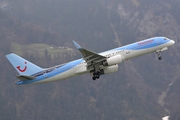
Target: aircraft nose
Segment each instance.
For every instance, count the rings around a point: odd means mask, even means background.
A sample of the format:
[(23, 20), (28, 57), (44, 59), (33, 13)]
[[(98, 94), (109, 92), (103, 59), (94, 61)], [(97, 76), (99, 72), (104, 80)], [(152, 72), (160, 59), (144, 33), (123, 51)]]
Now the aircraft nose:
[(171, 40), (171, 43), (172, 45), (176, 43), (175, 42), (174, 40)]

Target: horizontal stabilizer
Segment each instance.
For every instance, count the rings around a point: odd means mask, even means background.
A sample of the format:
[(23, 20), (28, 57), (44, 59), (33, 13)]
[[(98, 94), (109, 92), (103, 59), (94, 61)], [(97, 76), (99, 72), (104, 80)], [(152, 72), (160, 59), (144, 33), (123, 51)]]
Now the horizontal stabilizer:
[(36, 78), (32, 76), (23, 75), (20, 75), (16, 77), (22, 81), (32, 80)]

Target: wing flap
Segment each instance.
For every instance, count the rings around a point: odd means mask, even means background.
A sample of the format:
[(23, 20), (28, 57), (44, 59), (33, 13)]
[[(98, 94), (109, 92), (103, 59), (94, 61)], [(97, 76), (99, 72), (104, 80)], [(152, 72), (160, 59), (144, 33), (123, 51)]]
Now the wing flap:
[(20, 75), (16, 77), (22, 81), (32, 80), (36, 78), (32, 76), (23, 75)]

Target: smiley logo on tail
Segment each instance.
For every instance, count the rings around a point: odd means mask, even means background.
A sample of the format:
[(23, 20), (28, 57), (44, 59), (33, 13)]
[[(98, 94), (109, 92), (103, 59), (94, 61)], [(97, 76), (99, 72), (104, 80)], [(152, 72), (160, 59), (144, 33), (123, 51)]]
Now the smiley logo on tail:
[[(26, 66), (22, 69), (21, 70), (21, 66), (17, 66), (16, 68), (21, 72), (25, 72), (27, 68), (27, 66)], [(26, 64), (27, 64), (27, 62), (23, 63)]]

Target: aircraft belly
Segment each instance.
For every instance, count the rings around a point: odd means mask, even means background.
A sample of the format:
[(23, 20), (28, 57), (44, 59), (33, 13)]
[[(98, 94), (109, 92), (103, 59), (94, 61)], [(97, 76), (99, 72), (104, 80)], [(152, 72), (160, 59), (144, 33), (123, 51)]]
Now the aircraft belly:
[(75, 76), (74, 69), (70, 69), (72, 70), (69, 70), (65, 72), (58, 74), (52, 77), (46, 78), (46, 79), (35, 82), (33, 83), (43, 83), (56, 81), (60, 80), (64, 80), (71, 77)]
[(88, 72), (86, 66), (84, 66), (86, 65), (82, 66), (76, 69), (75, 74), (79, 74), (77, 75), (82, 74), (83, 74), (87, 72)]
[(125, 54), (123, 55), (125, 58), (125, 60), (140, 56), (154, 52), (158, 50), (160, 50), (165, 47), (167, 47), (167, 44), (162, 44), (164, 45), (161, 45), (154, 47), (146, 49), (138, 50), (129, 50), (129, 54)]

